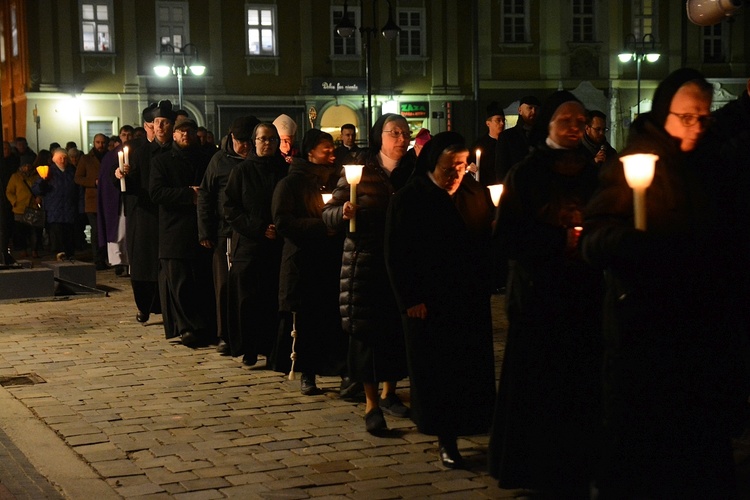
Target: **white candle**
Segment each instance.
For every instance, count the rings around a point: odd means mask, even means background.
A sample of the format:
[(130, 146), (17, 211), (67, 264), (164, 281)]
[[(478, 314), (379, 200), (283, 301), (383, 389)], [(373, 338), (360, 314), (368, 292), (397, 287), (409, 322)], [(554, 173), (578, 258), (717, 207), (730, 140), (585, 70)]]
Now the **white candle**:
[(489, 189), (493, 204), (497, 207), (504, 188), (503, 184), (498, 184), (494, 185), (487, 186), (488, 190)]
[[(350, 183), (350, 202), (356, 209), (356, 185), (360, 182), (362, 173), (363, 165), (344, 165), (345, 173), (347, 181)], [(356, 210), (355, 213), (350, 219), (349, 232), (356, 232)]]
[(129, 149), (126, 145), (123, 149), (124, 163), (124, 164), (129, 165)]
[(476, 149), (475, 153), (477, 170), (475, 177), (478, 182), (480, 178), (480, 163), (481, 151), (480, 149)]
[(120, 173), (123, 174), (120, 179), (120, 184), (121, 192), (126, 192), (126, 184), (124, 176), (123, 167), (124, 163), (124, 156), (123, 151), (121, 151), (117, 153), (118, 157), (119, 167)]
[(641, 230), (646, 230), (647, 224), (646, 201), (646, 190), (650, 185), (654, 177), (655, 164), (659, 157), (653, 154), (634, 154), (622, 157), (621, 160), (623, 164), (624, 173), (627, 183), (633, 189), (635, 228)]

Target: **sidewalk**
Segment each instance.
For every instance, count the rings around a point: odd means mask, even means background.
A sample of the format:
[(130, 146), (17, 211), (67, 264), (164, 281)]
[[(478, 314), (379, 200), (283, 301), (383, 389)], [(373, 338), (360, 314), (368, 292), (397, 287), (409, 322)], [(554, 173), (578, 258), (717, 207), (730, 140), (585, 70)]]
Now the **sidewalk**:
[[(517, 491), (501, 490), (486, 472), (487, 435), (458, 440), (470, 470), (444, 470), (438, 462), (435, 438), (418, 433), (410, 420), (386, 417), (392, 434), (382, 439), (364, 432), (363, 405), (337, 399), (338, 379), (324, 376), (319, 383), (325, 394), (306, 398), (299, 393), (299, 381), (287, 381), (283, 375), (259, 367), (247, 368), (237, 359), (219, 356), (212, 348), (192, 350), (166, 339), (158, 315), (144, 326), (136, 322), (129, 280), (108, 271), (97, 272), (98, 285), (110, 288), (109, 297), (91, 296), (49, 301), (0, 303), (0, 376), (35, 375), (45, 382), (0, 387), (0, 427), (11, 440), (7, 441), (0, 431), (0, 450), (4, 443), (14, 444), (40, 474), (29, 480), (38, 488), (50, 487), (43, 476), (66, 498), (297, 498), (328, 497), (357, 498), (512, 498)], [(7, 470), (0, 469), (0, 498), (41, 498), (9, 492)], [(496, 318), (496, 358), (499, 363), (504, 345), (504, 317)], [(399, 385), (399, 393), (408, 404), (409, 392), (407, 380)], [(501, 297), (494, 296), (494, 312), (501, 313)], [(14, 472), (23, 473), (21, 465)]]

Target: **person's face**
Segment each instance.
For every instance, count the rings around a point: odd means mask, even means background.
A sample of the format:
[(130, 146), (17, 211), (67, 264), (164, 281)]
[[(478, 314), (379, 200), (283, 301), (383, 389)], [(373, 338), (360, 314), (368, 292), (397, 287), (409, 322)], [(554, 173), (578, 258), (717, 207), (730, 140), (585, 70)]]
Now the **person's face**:
[(236, 139), (233, 134), (231, 134), (232, 146), (236, 154), (242, 158), (246, 158), (251, 150), (251, 145), (253, 141), (250, 139)]
[(173, 124), (169, 119), (162, 117), (156, 117), (153, 122), (154, 131), (154, 135), (157, 141), (162, 144), (168, 142), (172, 136)]
[(538, 108), (536, 105), (522, 104), (519, 107), (519, 115), (525, 123), (529, 125), (533, 125), (535, 121)]
[[(680, 87), (673, 97), (664, 127), (669, 134), (681, 141), (680, 147), (682, 151), (690, 151), (694, 149), (697, 142), (706, 130), (705, 122), (710, 116), (710, 108), (711, 100), (702, 94), (696, 85), (689, 83)], [(684, 125), (686, 120), (694, 121), (691, 126)]]
[(582, 138), (584, 131), (586, 121), (585, 110), (581, 104), (573, 101), (569, 101), (559, 106), (553, 115), (549, 125), (549, 137), (556, 143), (565, 148), (574, 148), (578, 146)]
[(256, 135), (254, 140), (256, 155), (260, 157), (269, 157), (274, 155), (278, 148), (278, 140), (272, 130), (267, 127), (258, 127), (256, 130)]
[(101, 153), (106, 152), (109, 139), (104, 136), (96, 135), (93, 141), (93, 149), (97, 151)]
[(382, 141), (381, 152), (386, 156), (394, 161), (398, 161), (406, 154), (410, 139), (410, 130), (405, 119), (398, 118), (385, 123), (381, 135)]
[(605, 135), (606, 129), (604, 120), (599, 117), (594, 117), (592, 120), (591, 125), (586, 125), (585, 132), (588, 137), (593, 143), (598, 144), (603, 144), (605, 140)]
[(457, 190), (465, 174), (466, 170), (469, 153), (468, 151), (462, 151), (451, 153), (442, 153), (439, 158), (433, 174), (436, 183), (450, 194), (454, 194)]
[(282, 153), (286, 155), (291, 151), (293, 143), (294, 138), (292, 136), (284, 135), (280, 137), (280, 141), (279, 148)]
[(179, 148), (183, 149), (188, 147), (197, 141), (196, 132), (195, 130), (189, 127), (185, 127), (174, 131), (173, 135), (173, 139)]
[(486, 124), (488, 128), (488, 134), (492, 137), (496, 139), (499, 135), (504, 129), (505, 125), (505, 121), (503, 116), (499, 115), (494, 115), (486, 120)]
[(27, 143), (24, 141), (17, 141), (16, 144), (16, 148), (18, 152), (22, 154), (23, 153), (26, 151), (27, 147)]
[(123, 144), (131, 140), (132, 140), (132, 132), (131, 132), (127, 130), (124, 130), (120, 131), (119, 136), (120, 139)]
[(308, 154), (308, 159), (312, 164), (332, 165), (335, 159), (334, 154), (334, 145), (332, 141), (327, 140), (323, 140), (312, 149)]
[(75, 153), (69, 153), (68, 156), (68, 162), (73, 165), (76, 166), (77, 166), (79, 158), (79, 156)]
[(347, 147), (353, 146), (356, 139), (356, 131), (351, 129), (346, 128), (341, 130), (341, 138), (342, 144)]
[(201, 130), (197, 132), (197, 137), (201, 145), (205, 145), (206, 143), (206, 132)]
[(66, 153), (62, 152), (57, 152), (53, 154), (52, 161), (58, 168), (63, 169), (66, 167), (68, 161), (68, 157)]

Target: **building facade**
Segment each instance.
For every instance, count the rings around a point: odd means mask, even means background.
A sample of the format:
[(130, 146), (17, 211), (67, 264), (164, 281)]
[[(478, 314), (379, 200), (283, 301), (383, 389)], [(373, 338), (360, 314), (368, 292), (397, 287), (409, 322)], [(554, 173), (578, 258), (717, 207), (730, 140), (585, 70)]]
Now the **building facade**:
[[(337, 133), (339, 125), (350, 122), (358, 126), (360, 140), (367, 137), (368, 101), (372, 103), (370, 121), (386, 111), (405, 115), (414, 129), (426, 127), (435, 132), (453, 128), (471, 139), (484, 132), (483, 108), (492, 100), (505, 107), (511, 125), (521, 97), (531, 93), (542, 99), (559, 88), (573, 91), (590, 108), (599, 109), (609, 116), (611, 142), (619, 146), (635, 113), (649, 109), (650, 97), (659, 81), (677, 67), (688, 66), (701, 70), (715, 85), (715, 107), (740, 95), (750, 74), (747, 62), (749, 13), (744, 11), (713, 27), (699, 27), (687, 21), (684, 2), (673, 0), (635, 0), (615, 3), (604, 0), (369, 0), (201, 0), (170, 1), (134, 0), (0, 0), (0, 65), (3, 137), (26, 136), (32, 149), (46, 148), (49, 143), (75, 141), (87, 151), (96, 132), (114, 133), (124, 124), (139, 125), (141, 108), (160, 99), (182, 100), (182, 107), (200, 124), (222, 136), (234, 118), (248, 113), (268, 121), (285, 112), (297, 121), (299, 138), (311, 126)], [(622, 63), (617, 56), (625, 50), (640, 55), (658, 51), (659, 60)], [(345, 14), (356, 28), (348, 39), (340, 36), (335, 29)], [(402, 31), (391, 41), (380, 34), (390, 17)], [(175, 69), (162, 78), (153, 71), (159, 61)], [(201, 77), (186, 69), (199, 62), (207, 67)]]

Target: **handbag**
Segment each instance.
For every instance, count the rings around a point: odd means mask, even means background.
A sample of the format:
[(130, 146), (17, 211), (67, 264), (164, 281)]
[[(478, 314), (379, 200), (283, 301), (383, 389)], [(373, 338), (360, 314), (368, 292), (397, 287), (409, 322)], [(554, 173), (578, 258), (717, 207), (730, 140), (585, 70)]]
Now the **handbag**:
[(27, 224), (33, 227), (44, 227), (46, 219), (45, 212), (42, 208), (37, 207), (31, 206), (26, 207), (22, 216), (22, 221)]
[[(34, 203), (34, 196), (32, 191), (32, 198), (29, 205), (24, 210), (22, 217), (22, 222), (33, 227), (45, 227), (46, 215), (44, 209)], [(31, 192), (31, 189), (24, 180), (24, 184)]]

